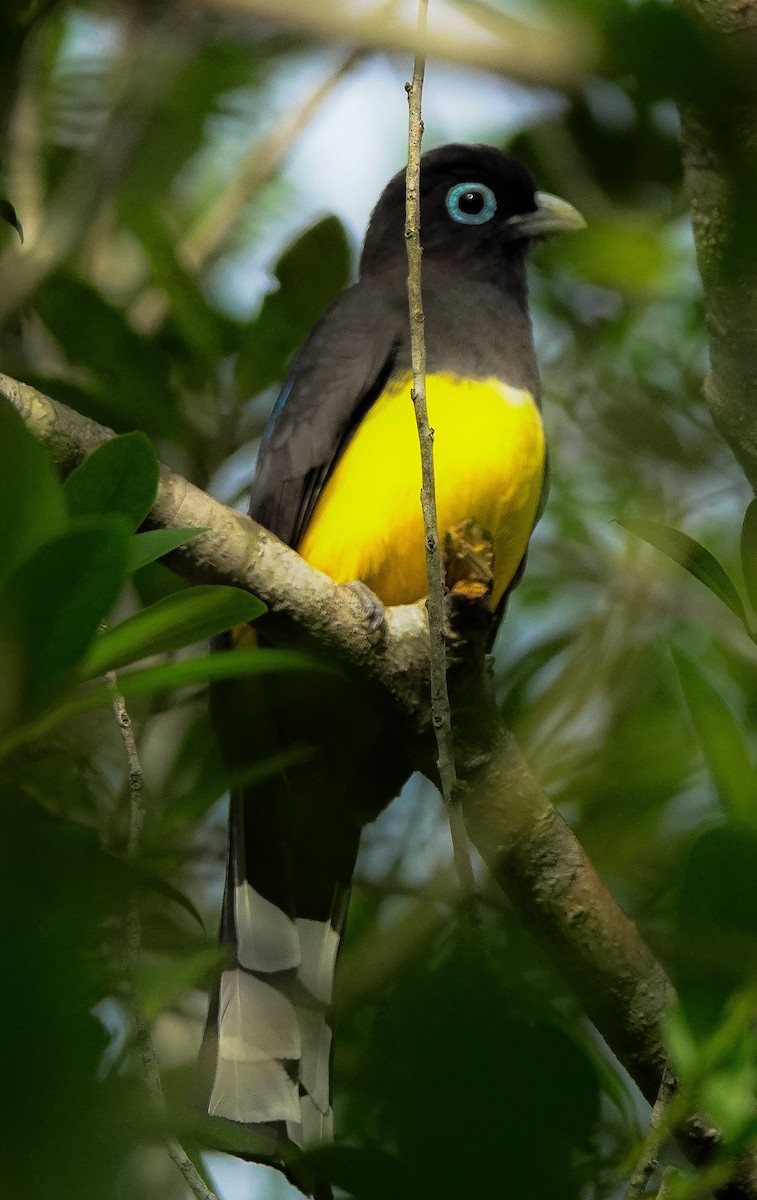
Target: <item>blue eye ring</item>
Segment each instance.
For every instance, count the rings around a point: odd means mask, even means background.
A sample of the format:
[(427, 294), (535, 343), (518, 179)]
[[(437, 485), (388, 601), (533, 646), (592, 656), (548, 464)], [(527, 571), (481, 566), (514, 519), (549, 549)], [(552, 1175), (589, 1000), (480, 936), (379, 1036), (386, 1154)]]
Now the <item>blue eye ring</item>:
[[(446, 205), (449, 215), (457, 222), (470, 225), (481, 225), (491, 220), (495, 215), (497, 208), (497, 201), (494, 192), (484, 184), (475, 182), (463, 182), (452, 187), (448, 192), (446, 198)], [(479, 212), (466, 212), (460, 206), (462, 198), (468, 193), (472, 193), (481, 197), (483, 203)]]

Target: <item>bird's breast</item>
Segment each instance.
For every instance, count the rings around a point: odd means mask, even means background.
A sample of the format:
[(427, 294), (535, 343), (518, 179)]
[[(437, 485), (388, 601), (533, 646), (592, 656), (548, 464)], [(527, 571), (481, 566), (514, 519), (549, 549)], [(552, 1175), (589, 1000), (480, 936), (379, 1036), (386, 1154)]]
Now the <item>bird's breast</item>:
[[(362, 419), (323, 488), (298, 549), (306, 560), (339, 582), (362, 580), (387, 605), (416, 602), (427, 592), (422, 510), (420, 504), (421, 473), (419, 444), (408, 376), (389, 385)], [(473, 380), (433, 373), (426, 378), (428, 417), (433, 431), (438, 528), (443, 541), (446, 530), (470, 518), (490, 534), (494, 543), (494, 582), (491, 608), (495, 608), (512, 579), (525, 552), (536, 515), (544, 477), (545, 445), (540, 412), (531, 394), (495, 379)]]

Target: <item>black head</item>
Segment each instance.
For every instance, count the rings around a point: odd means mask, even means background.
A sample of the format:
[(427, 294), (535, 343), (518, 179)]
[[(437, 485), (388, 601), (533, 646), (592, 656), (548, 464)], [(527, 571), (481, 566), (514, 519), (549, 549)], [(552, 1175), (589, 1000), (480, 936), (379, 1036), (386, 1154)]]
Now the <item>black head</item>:
[[(443, 257), (450, 266), (495, 272), (508, 257), (521, 258), (530, 240), (558, 230), (580, 228), (584, 221), (570, 205), (544, 193), (538, 193), (532, 175), (516, 158), (492, 146), (451, 144), (427, 152), (421, 159), (421, 239), (425, 259)], [(378, 274), (405, 261), (405, 170), (392, 178), (379, 199), (370, 221), (361, 258), (361, 274)]]

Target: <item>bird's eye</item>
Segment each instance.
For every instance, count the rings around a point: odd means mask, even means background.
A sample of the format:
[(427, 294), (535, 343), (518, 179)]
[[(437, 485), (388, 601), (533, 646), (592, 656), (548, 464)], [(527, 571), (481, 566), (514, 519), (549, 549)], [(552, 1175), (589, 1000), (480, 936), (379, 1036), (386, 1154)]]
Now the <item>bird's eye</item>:
[(466, 182), (455, 185), (448, 191), (446, 199), (447, 210), (454, 220), (464, 224), (479, 225), (491, 220), (497, 209), (496, 197), (492, 190), (484, 184), (472, 182)]

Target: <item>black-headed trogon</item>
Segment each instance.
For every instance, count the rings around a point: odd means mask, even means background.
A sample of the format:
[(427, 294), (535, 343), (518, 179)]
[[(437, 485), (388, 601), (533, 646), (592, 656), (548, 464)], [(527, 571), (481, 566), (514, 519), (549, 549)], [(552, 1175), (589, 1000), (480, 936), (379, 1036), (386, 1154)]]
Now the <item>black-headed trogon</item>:
[[(233, 797), (221, 936), (232, 957), (213, 996), (203, 1049), (209, 1113), (305, 1146), (330, 1136), (330, 1011), (335, 964), (361, 825), (389, 801), (407, 774), (381, 746), (380, 717), (355, 701), (354, 692), (316, 676), (304, 684), (279, 680), (253, 692), (226, 688), (216, 708), (219, 730), (234, 767), (246, 758), (279, 756), (280, 768)], [(545, 447), (540, 410), (540, 386), (527, 301), (526, 256), (531, 239), (584, 225), (581, 216), (565, 201), (537, 191), (530, 173), (513, 157), (491, 146), (454, 144), (425, 153), (421, 163), (421, 229), (428, 410), (433, 431), (439, 533), (469, 518), (489, 533), (494, 545), (493, 624), (522, 566), (545, 486)], [(292, 364), (261, 443), (250, 507), (251, 516), (338, 582), (361, 581), (386, 605), (417, 602), (427, 591), (420, 489), (420, 455), (410, 389), (404, 170), (389, 181), (372, 214), (361, 254), (358, 280), (321, 317)]]

